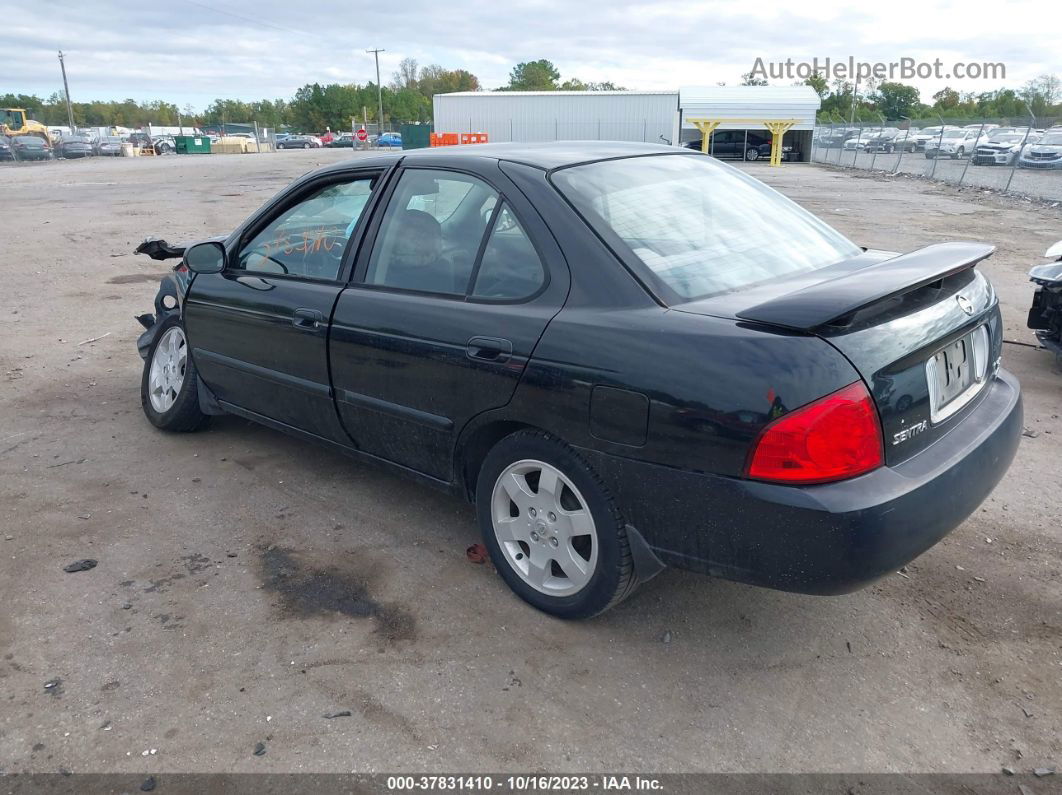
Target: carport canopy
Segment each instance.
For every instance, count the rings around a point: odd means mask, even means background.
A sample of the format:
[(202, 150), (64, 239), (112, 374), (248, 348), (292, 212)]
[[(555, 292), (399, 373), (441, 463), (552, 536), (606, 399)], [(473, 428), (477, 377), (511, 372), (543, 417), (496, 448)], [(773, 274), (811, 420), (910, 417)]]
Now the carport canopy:
[(702, 133), (702, 151), (708, 152), (709, 135), (718, 128), (763, 127), (772, 133), (771, 165), (781, 165), (783, 135), (790, 130), (814, 130), (816, 114), (821, 104), (818, 94), (809, 85), (796, 86), (730, 86), (684, 87), (680, 88), (679, 107), (680, 126), (687, 125), (695, 127)]
[(709, 137), (722, 123), (729, 123), (747, 125), (763, 125), (772, 133), (770, 165), (777, 166), (781, 164), (783, 134), (799, 122), (794, 119), (784, 120), (738, 119), (727, 118), (723, 119), (690, 118), (686, 120), (695, 126), (702, 134), (701, 151), (705, 153), (709, 152)]

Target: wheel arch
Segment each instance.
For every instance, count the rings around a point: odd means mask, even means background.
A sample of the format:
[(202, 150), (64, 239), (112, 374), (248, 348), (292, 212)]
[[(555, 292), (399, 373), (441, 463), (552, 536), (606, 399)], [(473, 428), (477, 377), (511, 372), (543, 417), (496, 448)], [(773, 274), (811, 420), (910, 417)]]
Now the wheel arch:
[(505, 437), (522, 430), (546, 430), (529, 423), (507, 418), (494, 417), (470, 423), (459, 439), (455, 453), (455, 465), (454, 470), (457, 475), (457, 490), (470, 502), (474, 503), (476, 485), (481, 467), (490, 450)]

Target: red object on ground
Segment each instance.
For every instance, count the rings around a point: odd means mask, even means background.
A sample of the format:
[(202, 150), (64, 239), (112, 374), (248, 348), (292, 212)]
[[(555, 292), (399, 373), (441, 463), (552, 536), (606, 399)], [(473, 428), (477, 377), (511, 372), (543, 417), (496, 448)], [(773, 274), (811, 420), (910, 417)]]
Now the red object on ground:
[(466, 555), (470, 562), (478, 564), (482, 564), (486, 562), (488, 558), (488, 551), (484, 545), (477, 543), (467, 548)]

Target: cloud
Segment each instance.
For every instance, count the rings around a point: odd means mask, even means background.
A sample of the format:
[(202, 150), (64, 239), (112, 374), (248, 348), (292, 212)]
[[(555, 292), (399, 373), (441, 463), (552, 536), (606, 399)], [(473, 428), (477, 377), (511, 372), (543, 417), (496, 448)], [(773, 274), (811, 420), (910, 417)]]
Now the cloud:
[[(72, 4), (12, 4), (6, 11), (0, 41), (5, 65), (0, 90), (49, 95), (62, 87), (55, 50), (65, 54), (74, 99), (159, 99), (202, 107), (217, 97), (250, 99), (288, 97), (308, 82), (365, 82), (375, 79), (375, 65), (366, 48), (381, 46), (381, 75), (386, 82), (403, 57), (472, 71), (486, 88), (503, 85), (514, 63), (545, 57), (553, 61), (565, 77), (616, 82), (629, 88), (676, 89), (681, 85), (736, 83), (758, 57), (771, 61), (834, 58), (890, 62), (904, 56), (922, 60), (1003, 61), (1007, 67), (1007, 84), (1015, 86), (1057, 66), (1050, 25), (1029, 26), (1026, 21), (1045, 9), (1038, 0), (1016, 0), (988, 23), (967, 5), (903, 0), (867, 7), (844, 0), (818, 0), (805, 6), (712, 2), (601, 2), (563, 3), (552, 0), (447, 6), (425, 0), (409, 0), (401, 6), (332, 0), (304, 4), (267, 0), (246, 4), (208, 0), (177, 0), (151, 5), (101, 0)], [(1001, 81), (951, 81), (958, 90), (986, 90), (1001, 87)], [(915, 81), (925, 97), (943, 86), (943, 81)]]

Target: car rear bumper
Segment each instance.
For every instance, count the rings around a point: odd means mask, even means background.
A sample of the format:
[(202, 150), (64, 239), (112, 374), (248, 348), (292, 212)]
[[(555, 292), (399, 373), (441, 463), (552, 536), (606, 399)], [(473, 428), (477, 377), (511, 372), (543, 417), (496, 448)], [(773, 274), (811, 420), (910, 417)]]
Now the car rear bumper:
[(1002, 369), (975, 408), (947, 434), (909, 460), (847, 481), (801, 488), (688, 472), (590, 451), (583, 451), (603, 478), (628, 521), (639, 530), (658, 557), (667, 564), (771, 588), (812, 594), (838, 594), (854, 591), (903, 566), (943, 538), (975, 510), (999, 482), (1012, 461), (1021, 436), (1023, 414), (1019, 383)]

